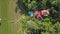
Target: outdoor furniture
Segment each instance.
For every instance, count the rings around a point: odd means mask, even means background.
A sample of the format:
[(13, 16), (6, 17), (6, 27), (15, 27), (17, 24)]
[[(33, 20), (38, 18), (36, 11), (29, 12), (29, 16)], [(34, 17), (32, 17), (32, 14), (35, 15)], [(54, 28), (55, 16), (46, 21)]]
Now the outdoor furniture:
[(49, 14), (48, 8), (47, 10), (41, 10), (42, 17), (43, 16), (48, 16)]
[(42, 19), (41, 12), (39, 11), (35, 11), (35, 16), (38, 20)]
[(32, 17), (34, 13), (32, 12), (34, 11), (29, 11), (29, 15)]

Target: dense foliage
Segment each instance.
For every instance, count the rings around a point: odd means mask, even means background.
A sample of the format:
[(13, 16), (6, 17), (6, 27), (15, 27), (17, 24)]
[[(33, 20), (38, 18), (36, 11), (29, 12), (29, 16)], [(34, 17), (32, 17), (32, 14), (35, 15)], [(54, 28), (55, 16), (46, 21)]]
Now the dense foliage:
[[(48, 17), (49, 18), (43, 18), (45, 19), (38, 21), (40, 20), (35, 19), (35, 17), (23, 16), (23, 17), (20, 22), (21, 24), (22, 29), (25, 33), (26, 34), (30, 34), (28, 33), (34, 34), (60, 34), (60, 22), (59, 24), (60, 20), (60, 0), (22, 0), (23, 8), (24, 13), (28, 14), (29, 9), (30, 10), (34, 10), (32, 11), (38, 10), (49, 9), (49, 13), (50, 13)], [(19, 6), (21, 5), (19, 4), (18, 4)], [(36, 33), (37, 30), (38, 33)], [(18, 2), (19, 2), (19, 1), (18, 0)], [(33, 32), (34, 33), (32, 33), (32, 32)]]
[(52, 24), (51, 20), (50, 22), (50, 18), (46, 18), (42, 20), (39, 21), (34, 18), (35, 17), (32, 18), (28, 16), (22, 16), (21, 20), (19, 21), (20, 23), (21, 29), (22, 27), (23, 32), (19, 32), (21, 33), (28, 34), (60, 34), (60, 23), (58, 22), (54, 23), (56, 24)]

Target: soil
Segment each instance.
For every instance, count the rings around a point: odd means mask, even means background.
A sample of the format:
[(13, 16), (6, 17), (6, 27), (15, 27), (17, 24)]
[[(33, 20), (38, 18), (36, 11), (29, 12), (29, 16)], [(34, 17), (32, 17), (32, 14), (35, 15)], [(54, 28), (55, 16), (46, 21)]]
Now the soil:
[(19, 0), (9, 0), (9, 10), (8, 12), (9, 16), (8, 14), (10, 21), (11, 19), (11, 34), (18, 34), (18, 32), (16, 31), (18, 31), (20, 27), (20, 23), (17, 23), (17, 22), (21, 16), (19, 13), (20, 10), (18, 8), (18, 12), (16, 14), (15, 9), (17, 6), (16, 2)]

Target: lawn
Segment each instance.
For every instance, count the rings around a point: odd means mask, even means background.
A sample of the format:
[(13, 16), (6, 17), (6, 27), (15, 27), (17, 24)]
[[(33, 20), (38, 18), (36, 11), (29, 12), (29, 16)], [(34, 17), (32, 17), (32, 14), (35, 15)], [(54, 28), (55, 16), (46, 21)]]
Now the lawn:
[(10, 0), (0, 0), (0, 16), (2, 20), (2, 23), (0, 27), (0, 34), (10, 34), (10, 28), (11, 30), (10, 26), (10, 22), (8, 16), (8, 1)]

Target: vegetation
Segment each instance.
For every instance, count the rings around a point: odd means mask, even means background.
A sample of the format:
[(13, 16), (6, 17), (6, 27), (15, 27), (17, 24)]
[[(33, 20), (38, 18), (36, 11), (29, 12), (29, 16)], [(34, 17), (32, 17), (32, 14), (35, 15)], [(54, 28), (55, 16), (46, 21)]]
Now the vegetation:
[(32, 18), (28, 16), (25, 16), (21, 18), (20, 23), (21, 27), (23, 31), (24, 32), (20, 32), (20, 33), (29, 34), (60, 34), (60, 23), (58, 22), (54, 23), (56, 24), (52, 24), (51, 20), (50, 22), (50, 18), (46, 18), (42, 20), (40, 20), (40, 21), (35, 19), (34, 17)]
[[(24, 18), (21, 19), (20, 23), (21, 23), (21, 27), (22, 27), (22, 29), (25, 33), (24, 34), (60, 34), (60, 23), (59, 22), (60, 22), (60, 16), (59, 15), (60, 14), (60, 10), (59, 9), (60, 9), (60, 0), (22, 0), (22, 2), (24, 6), (23, 11), (24, 11), (24, 13), (26, 13), (28, 15), (28, 11), (31, 10), (35, 11), (35, 10), (44, 10), (44, 9), (49, 9), (49, 12), (50, 13), (48, 17), (43, 19), (43, 20), (40, 20), (40, 21), (36, 19), (35, 19), (35, 17), (26, 16)], [(27, 12), (27, 13), (26, 12)], [(21, 32), (20, 33), (21, 33)], [(23, 33), (23, 32), (22, 33)], [(37, 33), (38, 32), (38, 33)]]
[(11, 33), (10, 30), (11, 26), (10, 28), (10, 22), (8, 18), (8, 1), (10, 0), (0, 0), (0, 17), (1, 21), (0, 22), (1, 22), (0, 29), (0, 34), (10, 34)]
[[(60, 34), (60, 0), (18, 0), (17, 4), (19, 9), (24, 8), (22, 9), (24, 12), (24, 16), (22, 16), (19, 22), (20, 22), (20, 27), (21, 31), (20, 29), (19, 34)], [(0, 26), (0, 34), (14, 34), (12, 33), (11, 32), (11, 24), (10, 19), (9, 21), (7, 17), (9, 16), (7, 15), (8, 9), (8, 0), (0, 0), (0, 5), (1, 3), (0, 8), (0, 14), (1, 12), (0, 16), (2, 17), (2, 24)], [(33, 10), (33, 11), (38, 10), (44, 10), (45, 9), (49, 9), (49, 13), (50, 13), (48, 17), (44, 18), (41, 20), (37, 20), (34, 16), (32, 17), (28, 16), (28, 11)], [(23, 3), (22, 7), (20, 7), (22, 2), (22, 5)], [(21, 3), (20, 4), (20, 2), (21, 2)], [(5, 20), (6, 19), (8, 20)]]

